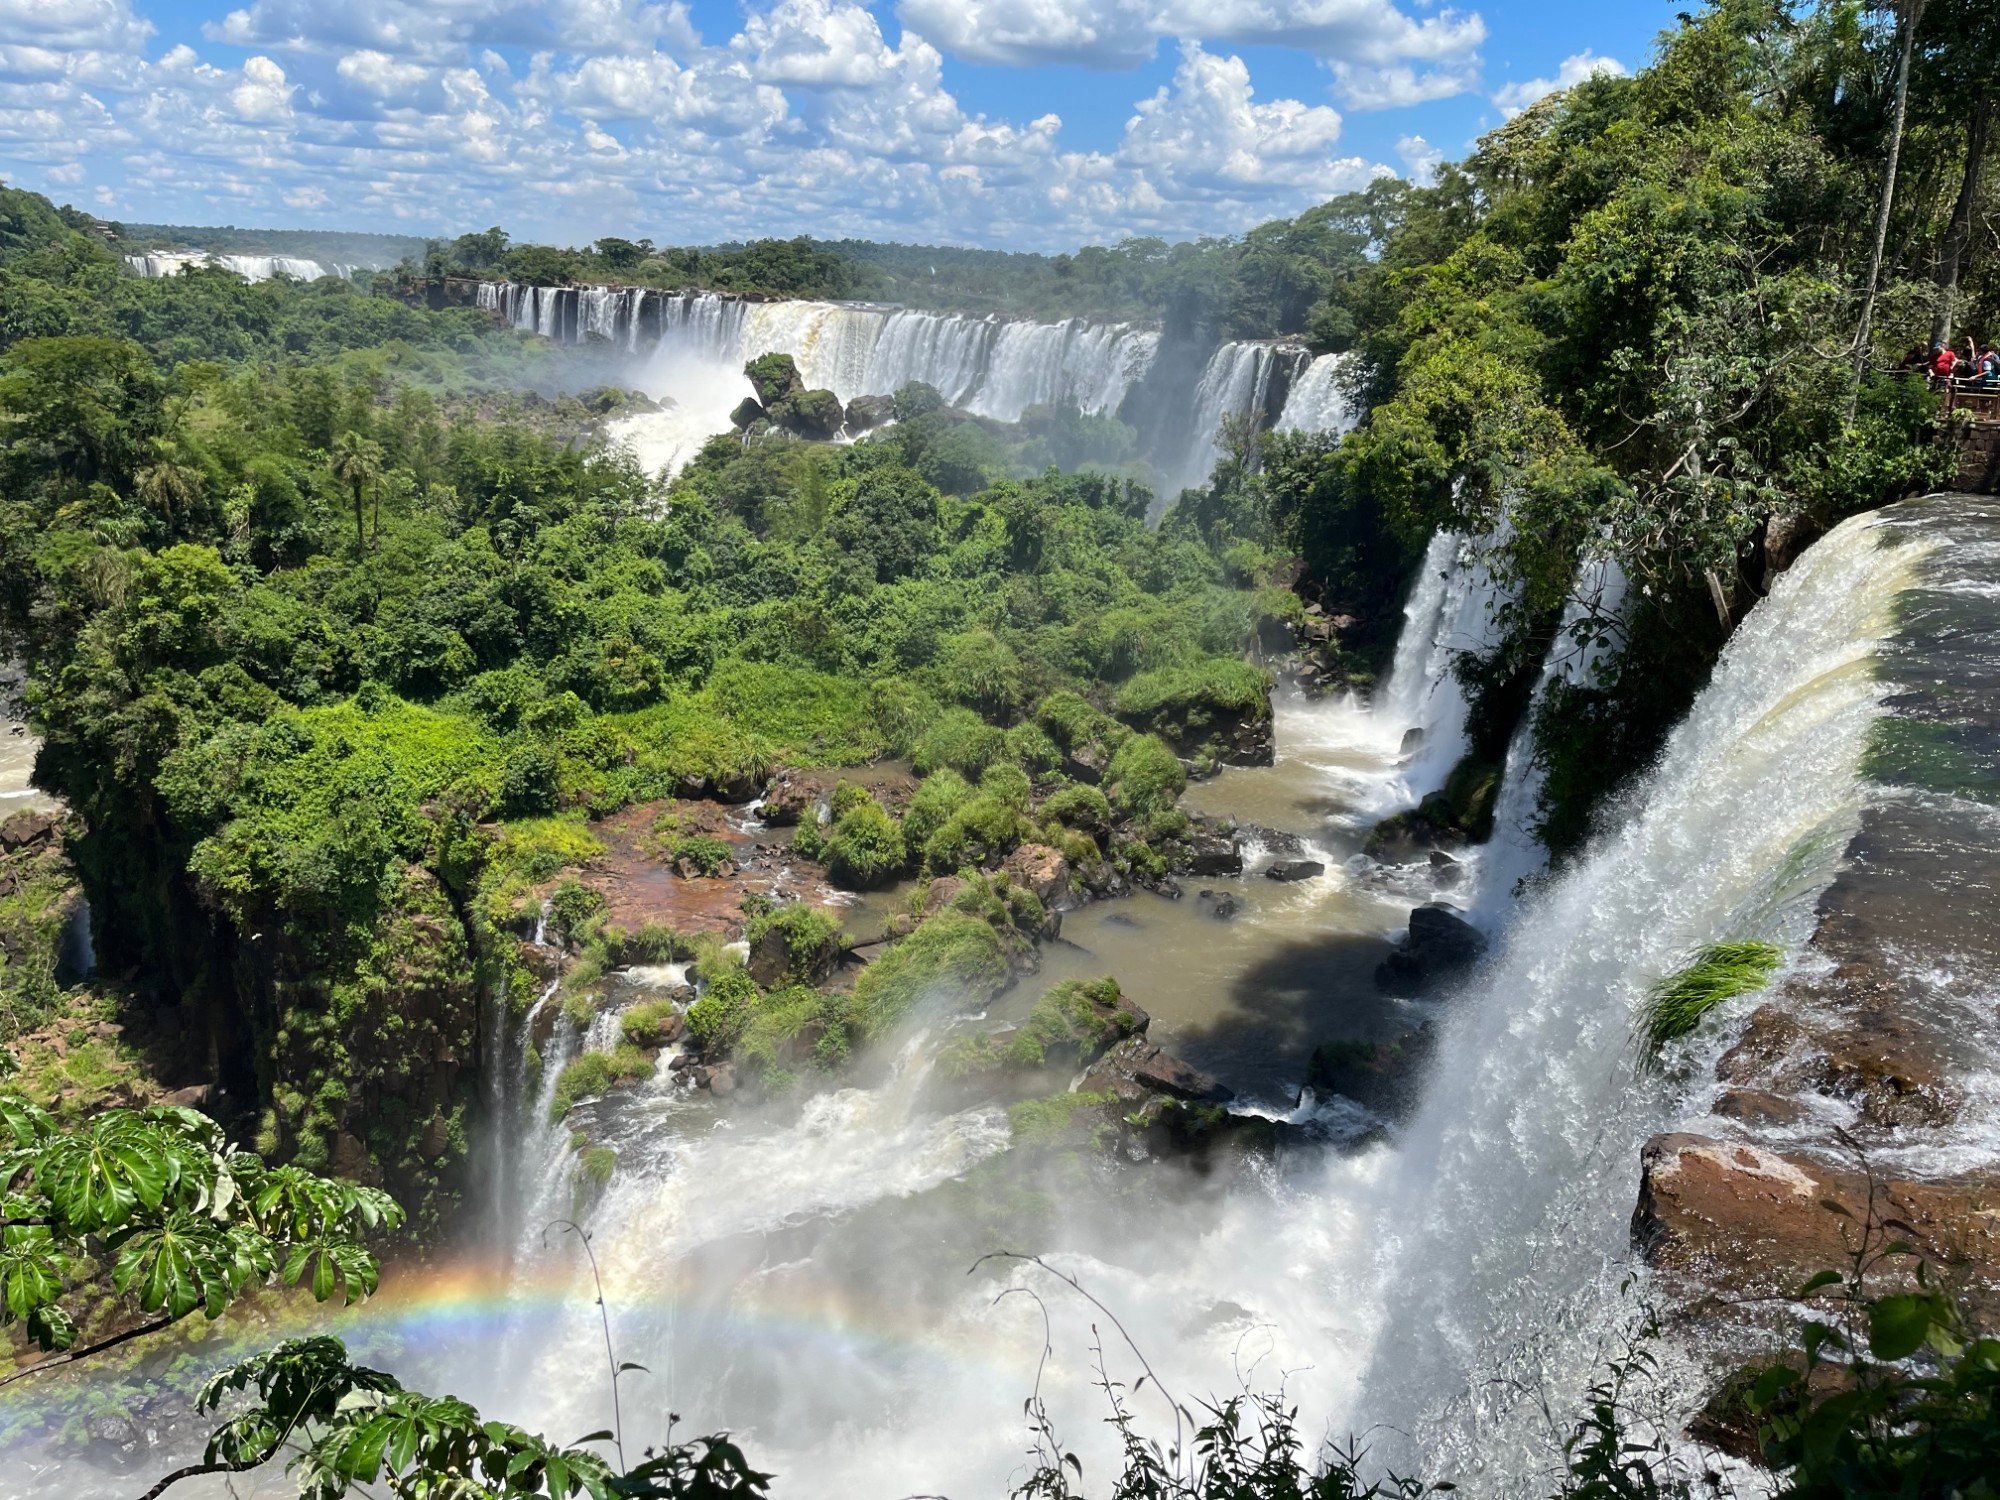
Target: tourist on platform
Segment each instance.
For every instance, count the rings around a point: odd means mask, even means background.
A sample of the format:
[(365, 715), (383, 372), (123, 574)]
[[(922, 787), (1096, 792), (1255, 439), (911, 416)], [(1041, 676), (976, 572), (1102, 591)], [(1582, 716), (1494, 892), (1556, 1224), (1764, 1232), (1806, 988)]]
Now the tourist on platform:
[(1930, 373), (1937, 379), (1948, 382), (1953, 378), (1958, 361), (1958, 356), (1947, 344), (1935, 344), (1932, 350)]

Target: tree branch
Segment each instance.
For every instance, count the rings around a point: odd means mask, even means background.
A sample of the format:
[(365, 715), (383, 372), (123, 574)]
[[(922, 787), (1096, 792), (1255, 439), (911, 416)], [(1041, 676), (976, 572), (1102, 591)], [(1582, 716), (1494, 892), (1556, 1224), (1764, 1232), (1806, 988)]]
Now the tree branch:
[(62, 1353), (0, 1377), (0, 1387), (65, 1364), (71, 1363), (167, 1327), (176, 1320), (171, 1317), (161, 1317), (126, 1330), (92, 1344)]
[(275, 1456), (275, 1452), (256, 1459), (231, 1462), (212, 1462), (189, 1465), (166, 1475), (142, 1496), (139, 1500), (156, 1500), (168, 1489), (182, 1480), (212, 1474), (231, 1474), (247, 1472), (261, 1466)]

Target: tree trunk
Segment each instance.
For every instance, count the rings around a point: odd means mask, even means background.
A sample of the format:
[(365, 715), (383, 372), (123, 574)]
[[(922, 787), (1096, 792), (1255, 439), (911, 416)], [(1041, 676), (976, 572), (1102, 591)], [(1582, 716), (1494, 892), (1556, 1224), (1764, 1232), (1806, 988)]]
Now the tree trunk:
[(1883, 172), (1870, 262), (1853, 356), (1853, 376), (1845, 422), (1851, 428), (1858, 399), (1859, 387), (1869, 356), (1873, 312), (1888, 233), (1907, 109), (1909, 81), (1915, 34), (1928, 0), (1900, 0), (1898, 7), (1901, 23), (1901, 32), (1890, 140)]
[(1982, 99), (1975, 102), (1968, 116), (1966, 158), (1961, 188), (1941, 247), (1938, 270), (1938, 298), (1932, 331), (1932, 344), (1950, 343), (1963, 262), (1969, 239), (1993, 109), (1992, 100)]
[(353, 485), (353, 494), (357, 531), (357, 557), (365, 559), (368, 551), (365, 524), (365, 511), (361, 483), (357, 479)]

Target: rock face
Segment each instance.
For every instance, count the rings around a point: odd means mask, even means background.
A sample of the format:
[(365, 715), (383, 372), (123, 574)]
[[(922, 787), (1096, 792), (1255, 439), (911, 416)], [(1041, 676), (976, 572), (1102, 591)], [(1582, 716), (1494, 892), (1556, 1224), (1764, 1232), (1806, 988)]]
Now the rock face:
[(739, 431), (746, 431), (757, 422), (767, 420), (767, 412), (754, 398), (747, 397), (729, 414), (732, 427)]
[[(1779, 1153), (1748, 1142), (1732, 1142), (1688, 1134), (1666, 1134), (1650, 1140), (1642, 1152), (1639, 1196), (1632, 1222), (1632, 1241), (1660, 1271), (1698, 1289), (1715, 1285), (1734, 1297), (1783, 1297), (1822, 1270), (1844, 1271), (1870, 1211), (1870, 1183), (1865, 1173), (1796, 1152)], [(1877, 1180), (1872, 1187), (1875, 1222), (1896, 1221), (1890, 1233), (1909, 1242), (1928, 1265), (1989, 1326), (2000, 1312), (2000, 1173), (1988, 1172), (1931, 1181)], [(1878, 1290), (1887, 1291), (1895, 1272), (1887, 1267)]]
[(1486, 952), (1487, 939), (1466, 921), (1458, 909), (1444, 903), (1428, 903), (1412, 911), (1406, 935), (1377, 970), (1376, 983), (1394, 993), (1414, 994), (1432, 983), (1458, 974), (1476, 962)]

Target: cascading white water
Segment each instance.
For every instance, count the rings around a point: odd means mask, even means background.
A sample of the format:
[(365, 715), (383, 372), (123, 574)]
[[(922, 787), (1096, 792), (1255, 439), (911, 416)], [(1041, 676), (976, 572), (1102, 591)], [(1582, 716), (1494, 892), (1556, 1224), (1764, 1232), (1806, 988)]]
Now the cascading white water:
[(1597, 668), (1615, 649), (1614, 631), (1621, 617), (1628, 581), (1615, 561), (1593, 556), (1582, 564), (1556, 636), (1543, 663), (1530, 703), (1510, 742), (1491, 837), (1478, 853), (1477, 884), (1470, 918), (1483, 929), (1494, 931), (1509, 916), (1520, 882), (1541, 872), (1547, 865), (1547, 851), (1534, 831), (1545, 776), (1535, 757), (1535, 722), (1555, 683), (1590, 684)]
[(1490, 651), (1500, 636), (1497, 612), (1506, 597), (1486, 561), (1497, 539), (1492, 536), (1469, 539), (1448, 531), (1434, 534), (1413, 583), (1391, 668), (1380, 694), (1376, 721), (1383, 732), (1402, 736), (1414, 729), (1421, 733), (1407, 755), (1395, 797), (1407, 806), (1439, 788), (1466, 751), (1466, 702), (1456, 669), (1463, 656)]
[(1358, 419), (1340, 382), (1351, 358), (1346, 353), (1318, 356), (1293, 383), (1275, 426), (1276, 431), (1339, 436), (1352, 429)]
[(1530, 1494), (1548, 1454), (1536, 1402), (1573, 1412), (1623, 1310), (1617, 1288), (1631, 1268), (1627, 1239), (1640, 1144), (1681, 1117), (1676, 1086), (1636, 1076), (1633, 1029), (1648, 986), (1709, 942), (1753, 937), (1795, 946), (1809, 932), (1814, 902), (1860, 813), (1859, 759), (1885, 690), (1873, 671), (1897, 593), (1911, 581), (1919, 546), (1888, 547), (1879, 517), (1852, 519), (1808, 552), (1743, 623), (1623, 824), (1527, 908), (1479, 978), (1456, 1003), (1434, 1076), (1372, 1217), (1387, 1275), (1380, 1296), (1384, 1328), (1357, 1418), (1405, 1435), (1431, 1471), (1473, 1481), (1480, 1494)]
[(157, 278), (175, 275), (193, 265), (208, 265), (231, 271), (249, 281), (257, 282), (280, 276), (311, 282), (327, 275), (349, 280), (358, 266), (325, 262), (310, 258), (291, 256), (252, 256), (199, 251), (177, 251), (127, 255), (124, 260), (127, 268), (141, 277)]
[(1196, 386), (1186, 435), (1188, 444), (1176, 463), (1167, 466), (1162, 498), (1165, 503), (1181, 489), (1202, 484), (1209, 476), (1221, 454), (1221, 436), (1225, 419), (1235, 414), (1260, 418), (1269, 405), (1272, 379), (1287, 360), (1304, 358), (1302, 351), (1270, 343), (1241, 341), (1221, 344), (1208, 359)]
[[(731, 410), (752, 391), (740, 367), (767, 351), (792, 355), (808, 388), (830, 389), (844, 401), (863, 395), (887, 395), (913, 380), (932, 385), (951, 406), (998, 421), (1017, 422), (1031, 407), (1068, 405), (1090, 414), (1117, 414), (1159, 358), (1160, 334), (1154, 328), (1082, 318), (1045, 322), (993, 314), (974, 315), (803, 300), (756, 302), (705, 292), (663, 293), (640, 288), (535, 286), (483, 281), (475, 300), (515, 329), (574, 344), (599, 340), (642, 356), (637, 383), (669, 404), (664, 411), (622, 418), (611, 429), (649, 468), (670, 473), (711, 435), (728, 430)], [(1162, 423), (1166, 451), (1153, 456), (1163, 498), (1207, 478), (1218, 454), (1217, 438), (1226, 417), (1238, 413), (1262, 421), (1274, 398), (1273, 383), (1305, 362), (1304, 351), (1285, 345), (1241, 341), (1215, 349), (1194, 385), (1185, 415)], [(1325, 411), (1330, 400), (1323, 390), (1314, 400)]]

